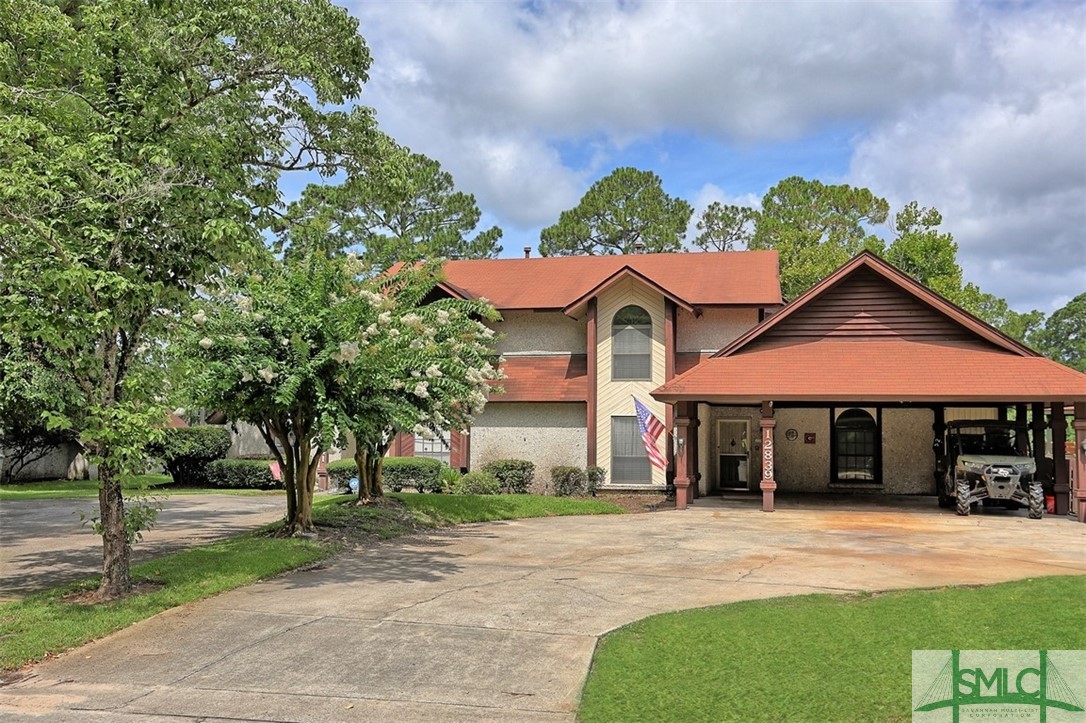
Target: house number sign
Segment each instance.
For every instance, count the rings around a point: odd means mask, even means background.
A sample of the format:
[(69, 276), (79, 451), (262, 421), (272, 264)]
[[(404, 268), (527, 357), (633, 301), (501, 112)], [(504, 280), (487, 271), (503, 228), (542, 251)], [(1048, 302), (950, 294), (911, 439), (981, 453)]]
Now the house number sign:
[(773, 439), (771, 429), (765, 429), (763, 432), (763, 479), (770, 480), (773, 478)]

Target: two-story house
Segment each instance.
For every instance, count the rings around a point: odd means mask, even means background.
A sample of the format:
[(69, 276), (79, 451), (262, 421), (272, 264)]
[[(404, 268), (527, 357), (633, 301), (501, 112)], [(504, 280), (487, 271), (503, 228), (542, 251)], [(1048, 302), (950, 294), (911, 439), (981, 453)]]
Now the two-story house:
[[(1006, 416), (1010, 410), (1042, 422), (1047, 409), (1054, 439), (1064, 438), (1064, 404), (1074, 404), (1080, 442), (1086, 435), (1086, 376), (1046, 359), (961, 310), (870, 253), (863, 253), (789, 305), (782, 302), (775, 251), (655, 254), (448, 261), (442, 291), (455, 296), (489, 299), (503, 316), (495, 328), (507, 378), (469, 430), (452, 430), (445, 442), (400, 437), (391, 454), (438, 456), (456, 467), (475, 468), (493, 459), (514, 458), (533, 460), (541, 483), (554, 465), (597, 465), (607, 470), (607, 489), (661, 489), (674, 478), (681, 507), (697, 497), (732, 490), (762, 491), (770, 508), (773, 490), (877, 492), (895, 494), (934, 494), (932, 440), (951, 419)], [(668, 430), (657, 447), (670, 461), (667, 473), (650, 465), (638, 429), (633, 398), (645, 404)], [(1057, 462), (1057, 486), (1066, 484), (1067, 467)]]

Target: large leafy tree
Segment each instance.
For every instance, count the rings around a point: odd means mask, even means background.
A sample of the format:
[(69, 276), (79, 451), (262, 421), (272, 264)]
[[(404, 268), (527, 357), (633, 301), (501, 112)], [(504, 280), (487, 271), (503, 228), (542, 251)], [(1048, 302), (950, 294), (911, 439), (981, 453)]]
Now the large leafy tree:
[(886, 221), (889, 211), (889, 204), (866, 189), (843, 185), (829, 185), (799, 177), (790, 177), (779, 182), (765, 194), (755, 234), (748, 245), (750, 249), (776, 249), (779, 255), (782, 292), (786, 298), (794, 298), (836, 269), (857, 253), (866, 248), (879, 252), (883, 249), (883, 241), (873, 232), (873, 227)]
[(575, 208), (562, 212), (558, 222), (542, 230), (539, 250), (543, 256), (564, 256), (586, 254), (630, 254), (641, 248), (646, 252), (679, 252), (693, 209), (685, 200), (669, 196), (663, 189), (661, 180), (655, 173), (622, 166), (592, 185)]
[(71, 426), (90, 455), (99, 462), (103, 574), (99, 594), (104, 600), (127, 592), (133, 523), (125, 508), (120, 476), (140, 466), (149, 432), (164, 416), (153, 375), (137, 374), (148, 346), (165, 338), (168, 323), (186, 305), (195, 283), (261, 244), (261, 233), (278, 201), (277, 179), (284, 170), (307, 169), (332, 174), (341, 168), (346, 149), (356, 149), (373, 129), (367, 111), (322, 111), (359, 95), (370, 59), (354, 20), (326, 0), (208, 0), (204, 2), (125, 0), (55, 4), (25, 0), (0, 0), (0, 251), (8, 293), (0, 302), (0, 330), (48, 350), (59, 372), (79, 390), (81, 419), (50, 409), (52, 426)]
[(703, 212), (695, 225), (698, 232), (693, 244), (706, 251), (733, 251), (737, 246), (746, 247), (753, 237), (760, 214), (758, 210), (750, 207), (713, 202)]
[(285, 247), (302, 240), (333, 253), (349, 250), (355, 253), (376, 272), (384, 271), (396, 263), (442, 258), (494, 258), (500, 251), (501, 228), (495, 227), (475, 232), (482, 215), (473, 195), (456, 190), (451, 174), (443, 170), (437, 161), (399, 146), (388, 137), (381, 137), (378, 144), (380, 159), (374, 165), (351, 174), (343, 183), (332, 185), (311, 185), (291, 207), (280, 234), (280, 243)]
[(1086, 373), (1086, 291), (1071, 299), (1064, 307), (1054, 312), (1045, 322), (1043, 329), (1036, 331), (1031, 340), (1039, 351), (1054, 360)]

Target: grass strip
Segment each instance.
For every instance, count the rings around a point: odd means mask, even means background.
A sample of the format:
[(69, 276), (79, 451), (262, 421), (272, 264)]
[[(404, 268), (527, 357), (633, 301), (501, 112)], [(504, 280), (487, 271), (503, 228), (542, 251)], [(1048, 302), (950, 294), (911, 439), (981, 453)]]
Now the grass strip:
[(600, 640), (583, 694), (578, 719), (583, 723), (623, 720), (652, 721), (911, 721), (911, 654), (913, 650), (1021, 650), (1086, 648), (1086, 575), (1041, 578), (987, 586), (887, 592), (875, 595), (814, 595), (745, 602), (654, 616), (621, 628)]
[[(98, 494), (98, 480), (54, 480), (5, 485), (0, 485), (0, 502), (30, 500), (84, 498), (96, 498)], [(237, 489), (190, 487), (174, 485), (169, 475), (161, 474), (148, 474), (135, 477), (123, 483), (126, 490), (140, 491), (157, 496), (204, 494), (220, 494), (240, 496), (284, 494), (281, 490), (269, 491), (249, 489)]]
[(523, 494), (493, 496), (395, 493), (388, 496), (399, 501), (418, 515), (422, 521), (440, 525), (554, 516), (608, 514), (620, 514), (625, 511), (621, 507), (595, 499), (584, 499)]

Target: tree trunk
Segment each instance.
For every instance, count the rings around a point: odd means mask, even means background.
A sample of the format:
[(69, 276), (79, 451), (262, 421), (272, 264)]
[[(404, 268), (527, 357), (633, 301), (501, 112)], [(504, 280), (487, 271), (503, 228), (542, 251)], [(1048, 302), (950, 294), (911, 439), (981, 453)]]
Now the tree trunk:
[(296, 441), (295, 449), (291, 450), (295, 463), (294, 467), (295, 477), (295, 488), (297, 496), (297, 510), (295, 526), (296, 530), (302, 532), (311, 532), (314, 528), (312, 520), (312, 508), (313, 492), (315, 485), (315, 467), (312, 463), (312, 448), (308, 437), (304, 437)]
[(382, 478), (383, 460), (383, 455), (375, 455), (370, 460), (370, 467), (369, 474), (371, 486), (371, 491), (374, 498), (378, 498), (383, 497), (383, 482)]
[(369, 456), (367, 450), (359, 445), (356, 449), (355, 453), (353, 457), (356, 465), (358, 476), (358, 501), (364, 504), (372, 501), (370, 474), (370, 467), (368, 462)]
[(99, 490), (100, 520), (103, 543), (103, 575), (98, 591), (99, 599), (108, 600), (122, 596), (129, 592), (131, 587), (130, 572), (130, 544), (126, 531), (123, 494), (120, 480), (110, 465), (102, 464), (99, 468), (100, 486)]

